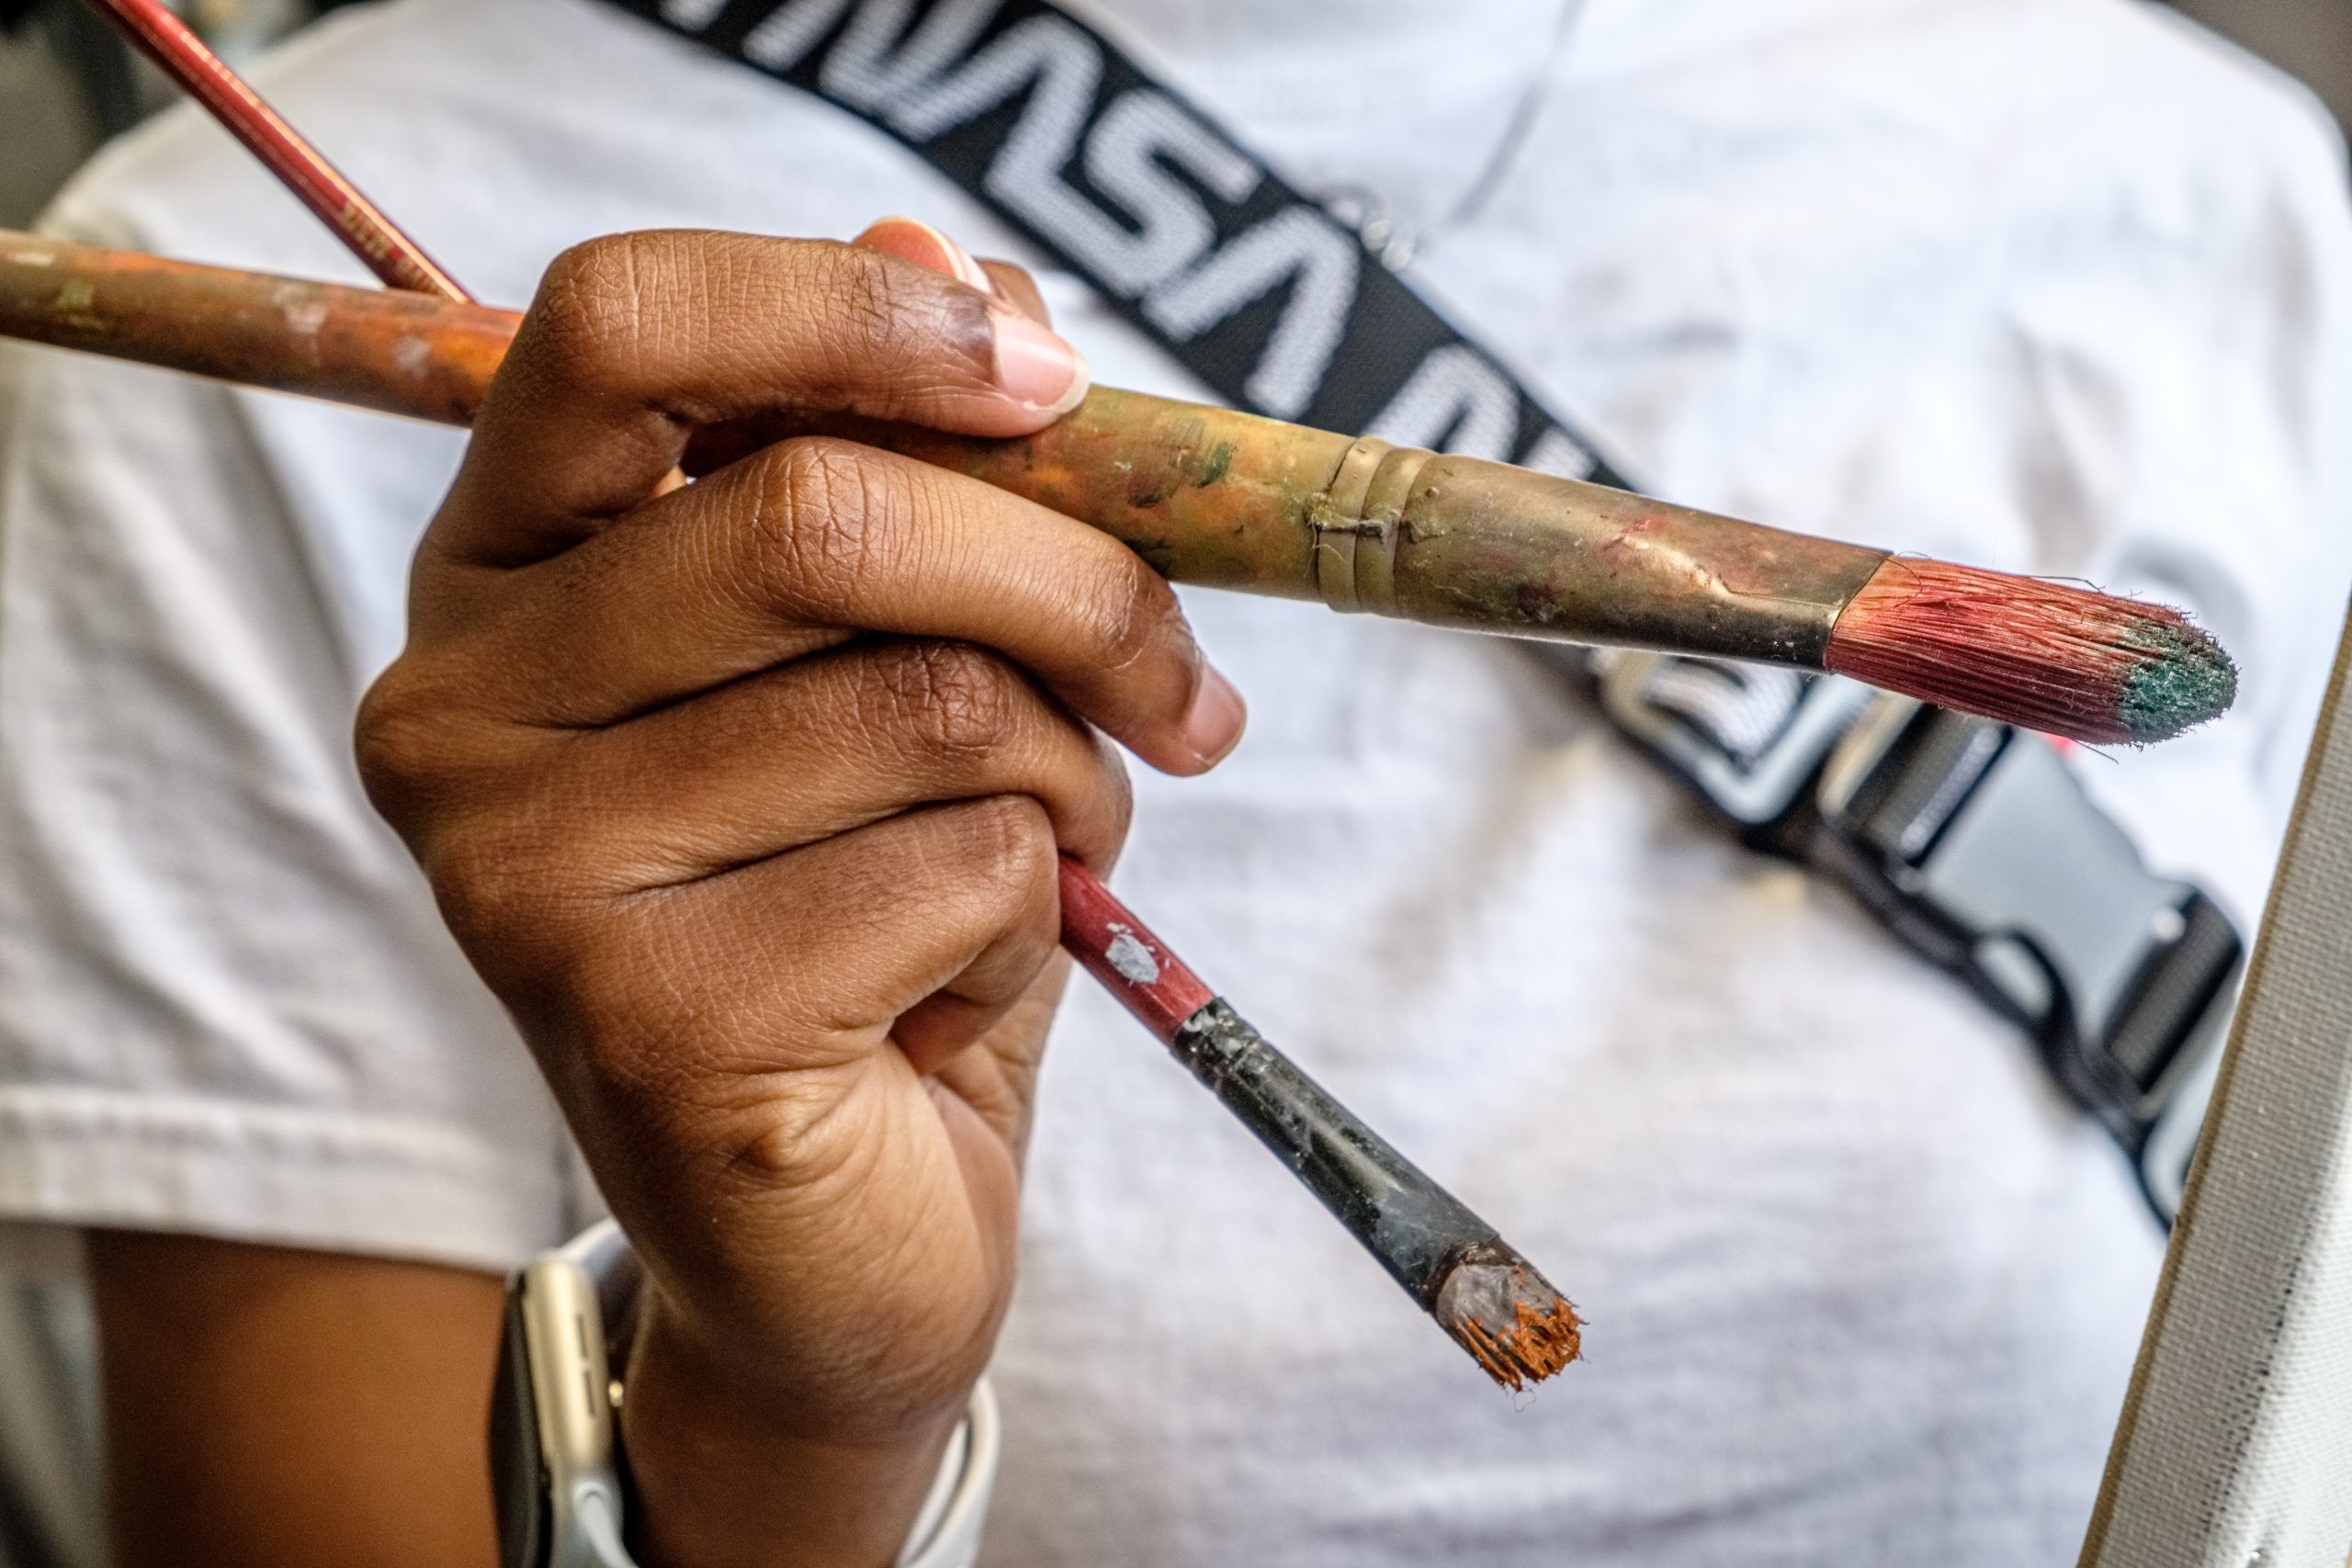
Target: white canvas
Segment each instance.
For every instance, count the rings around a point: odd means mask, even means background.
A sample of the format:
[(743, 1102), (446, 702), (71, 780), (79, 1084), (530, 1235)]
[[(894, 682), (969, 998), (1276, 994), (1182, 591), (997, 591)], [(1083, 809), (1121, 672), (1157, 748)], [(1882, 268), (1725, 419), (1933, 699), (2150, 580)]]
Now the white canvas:
[(2334, 1568), (2352, 1562), (2352, 629), (2346, 630), (2185, 1206), (2176, 1231), (2082, 1560), (2085, 1568)]

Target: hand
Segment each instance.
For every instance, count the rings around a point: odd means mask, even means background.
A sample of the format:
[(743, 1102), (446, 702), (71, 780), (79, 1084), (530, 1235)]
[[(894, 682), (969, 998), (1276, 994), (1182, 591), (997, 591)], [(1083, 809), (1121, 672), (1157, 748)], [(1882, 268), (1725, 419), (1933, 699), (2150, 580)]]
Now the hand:
[(1042, 1041), (1067, 972), (1057, 953), (1057, 851), (1106, 871), (1126, 830), (1129, 789), (1106, 735), (1168, 772), (1204, 771), (1238, 739), (1241, 703), (1204, 661), (1165, 582), (1107, 536), (974, 481), (831, 438), (790, 439), (673, 491), (664, 480), (701, 434), (785, 410), (857, 414), (991, 436), (1039, 429), (1083, 394), (1083, 364), (1030, 313), (1024, 278), (997, 284), (927, 230), (898, 220), (857, 246), (676, 232), (598, 240), (553, 266), (484, 405), (466, 462), (415, 560), (409, 645), (365, 701), (356, 742), (370, 796), (413, 847), (461, 945), (519, 1023), (650, 1280), (623, 1412), (648, 1562), (888, 1562), (994, 1341), (1012, 1282), (1018, 1179)]

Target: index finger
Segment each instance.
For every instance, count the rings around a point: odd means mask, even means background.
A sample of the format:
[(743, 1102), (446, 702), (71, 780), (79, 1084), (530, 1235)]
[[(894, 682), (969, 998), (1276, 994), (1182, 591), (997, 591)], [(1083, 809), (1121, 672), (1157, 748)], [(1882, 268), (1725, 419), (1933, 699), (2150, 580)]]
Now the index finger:
[(632, 513), (575, 552), (505, 579), (501, 615), (447, 650), (480, 673), (468, 690), (503, 722), (572, 728), (626, 724), (864, 632), (972, 643), (1004, 654), (1074, 710), (1159, 768), (1183, 774), (1205, 771), (1229, 750), (1243, 727), (1241, 698), (1205, 661), (1169, 584), (1130, 550), (1106, 535), (981, 481), (831, 437), (803, 437), (768, 449)]
[(552, 265), (477, 418), (474, 441), (431, 544), (457, 559), (509, 566), (559, 553), (656, 491), (697, 426), (781, 411), (848, 412), (982, 436), (1012, 436), (1041, 429), (1078, 402), (1089, 386), (1083, 358), (1039, 322), (991, 295), (875, 248), (722, 233), (672, 231), (614, 236), (573, 248)]

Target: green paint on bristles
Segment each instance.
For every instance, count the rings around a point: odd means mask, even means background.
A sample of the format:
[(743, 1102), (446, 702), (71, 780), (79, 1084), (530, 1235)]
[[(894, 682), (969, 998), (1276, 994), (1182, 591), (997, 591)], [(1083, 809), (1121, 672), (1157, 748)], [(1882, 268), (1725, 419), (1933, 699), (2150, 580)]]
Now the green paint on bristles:
[(2153, 654), (2126, 675), (2119, 708), (2120, 718), (2136, 744), (2165, 740), (2221, 716), (2234, 703), (2239, 674), (2233, 660), (2216, 640), (2192, 623), (2149, 623), (2135, 628), (2131, 641)]

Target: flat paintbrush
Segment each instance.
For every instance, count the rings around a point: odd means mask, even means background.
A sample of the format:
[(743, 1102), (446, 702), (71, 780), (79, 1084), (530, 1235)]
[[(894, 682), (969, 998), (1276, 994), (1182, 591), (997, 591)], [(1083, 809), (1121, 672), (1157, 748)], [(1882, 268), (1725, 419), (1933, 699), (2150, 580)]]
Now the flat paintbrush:
[[(1059, 861), (1063, 943), (1262, 1139), (1290, 1160), (1302, 1180), (1496, 1382), (1513, 1390), (1555, 1374), (1577, 1357), (1580, 1338), (1575, 1310), (1486, 1224), (1399, 1156), (1210, 994), (1081, 864), (1065, 856)], [(175, 77), (226, 124), (391, 287), (466, 306), (470, 297), (156, 0), (96, 0)], [(1170, 999), (1185, 1000), (1172, 1032), (1160, 1026)], [(1135, 981), (1138, 963), (1153, 967), (1150, 984)]]
[(1553, 1375), (1578, 1357), (1582, 1324), (1573, 1306), (1487, 1224), (1407, 1160), (1266, 1041), (1094, 878), (1065, 857), (1060, 887), (1065, 946), (1340, 1219), (1413, 1299), (1497, 1382), (1513, 1390)]

